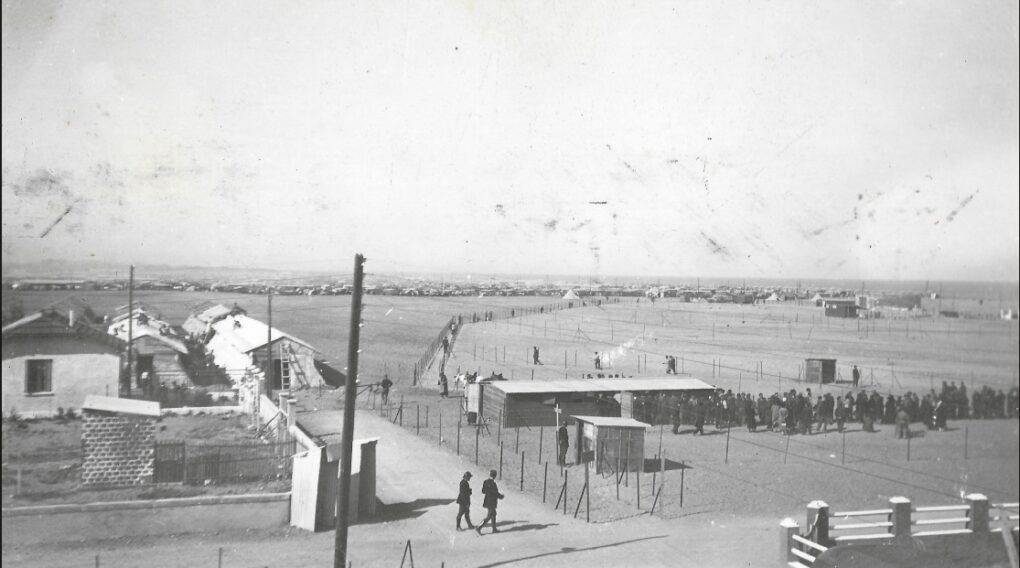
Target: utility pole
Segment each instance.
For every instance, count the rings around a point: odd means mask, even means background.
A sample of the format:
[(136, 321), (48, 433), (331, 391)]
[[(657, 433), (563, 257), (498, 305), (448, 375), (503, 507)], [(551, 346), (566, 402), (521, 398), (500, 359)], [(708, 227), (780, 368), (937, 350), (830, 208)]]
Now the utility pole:
[(358, 359), (361, 319), (361, 305), (363, 282), (363, 267), (365, 260), (361, 254), (355, 254), (354, 285), (352, 296), (348, 353), (348, 372), (344, 387), (344, 405), (340, 465), (340, 477), (336, 497), (337, 516), (336, 523), (334, 568), (347, 568), (347, 550), (348, 522), (351, 505), (349, 495), (351, 484), (355, 402), (357, 392), (356, 383), (358, 375)]
[(272, 350), (272, 289), (267, 286), (268, 316), (266, 354), (266, 362), (265, 385), (264, 390), (265, 394), (269, 400), (273, 400), (273, 380), (274, 372)]
[(129, 270), (129, 286), (128, 321), (128, 375), (126, 385), (122, 387), (125, 391), (124, 396), (129, 398), (131, 390), (131, 386), (134, 379), (133, 366), (133, 295), (134, 265), (130, 265)]

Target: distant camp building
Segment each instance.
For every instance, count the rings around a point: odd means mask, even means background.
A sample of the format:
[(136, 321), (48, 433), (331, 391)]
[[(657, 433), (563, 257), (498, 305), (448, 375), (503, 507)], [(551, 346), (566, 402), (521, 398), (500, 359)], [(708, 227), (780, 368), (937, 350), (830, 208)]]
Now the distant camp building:
[(822, 384), (835, 382), (836, 378), (836, 359), (822, 358), (809, 358), (805, 360), (805, 381), (809, 382)]
[(153, 317), (143, 308), (134, 308), (130, 322), (126, 312), (114, 318), (108, 328), (108, 333), (120, 339), (131, 342), (133, 350), (132, 365), (133, 369), (132, 388), (150, 392), (161, 385), (186, 385), (190, 383), (185, 361), (190, 353), (182, 339), (176, 336), (169, 324)]
[(825, 299), (823, 302), (825, 316), (830, 317), (857, 318), (860, 310), (856, 299), (849, 298), (847, 299)]
[(468, 412), (476, 412), (483, 420), (495, 422), (503, 427), (556, 426), (558, 414), (562, 420), (573, 421), (568, 416), (600, 416), (633, 418), (634, 407), (632, 403), (635, 395), (674, 394), (708, 395), (715, 391), (715, 387), (697, 378), (664, 378), (596, 379), (537, 381), (493, 381), (478, 385), (478, 396), (468, 398)]
[(320, 352), (308, 343), (276, 328), (269, 329), (267, 324), (250, 317), (241, 308), (218, 305), (207, 308), (187, 319), (184, 328), (190, 333), (196, 333), (203, 323), (207, 326), (199, 335), (205, 342), (207, 352), (211, 354), (215, 363), (222, 368), (235, 380), (239, 380), (251, 366), (264, 370), (271, 368), (267, 364), (267, 343), (272, 343), (270, 347), (273, 383), (273, 390), (314, 387), (329, 383), (325, 381), (316, 364)]
[(26, 417), (43, 417), (56, 415), (59, 410), (80, 409), (87, 395), (118, 396), (122, 355), (127, 345), (125, 341), (92, 327), (84, 321), (81, 314), (72, 310), (63, 313), (56, 309), (47, 309), (24, 317), (2, 328), (2, 380), (3, 412), (6, 417), (13, 412)]

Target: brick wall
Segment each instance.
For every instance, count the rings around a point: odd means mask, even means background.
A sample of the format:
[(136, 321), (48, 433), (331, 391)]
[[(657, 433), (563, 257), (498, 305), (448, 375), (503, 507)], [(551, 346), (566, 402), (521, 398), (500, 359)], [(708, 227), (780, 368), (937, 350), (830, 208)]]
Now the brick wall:
[(153, 472), (156, 419), (152, 417), (110, 413), (88, 410), (83, 413), (82, 440), (83, 457), (82, 484), (86, 486), (122, 486), (148, 484), (152, 482)]

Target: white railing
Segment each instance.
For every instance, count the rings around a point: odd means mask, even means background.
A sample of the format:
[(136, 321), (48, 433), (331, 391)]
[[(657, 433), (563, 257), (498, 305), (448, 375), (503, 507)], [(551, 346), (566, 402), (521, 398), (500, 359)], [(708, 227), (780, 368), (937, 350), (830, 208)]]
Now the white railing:
[[(890, 498), (890, 508), (829, 513), (827, 504), (821, 501), (812, 501), (807, 508), (807, 530), (801, 534), (799, 525), (791, 519), (784, 519), (781, 524), (782, 534), (782, 559), (792, 566), (811, 566), (819, 555), (832, 546), (905, 537), (933, 537), (958, 534), (977, 534), (1002, 531), (1015, 533), (1020, 503), (1015, 502), (990, 505), (987, 498), (980, 494), (965, 495), (965, 504), (913, 507), (908, 499), (901, 497)], [(991, 528), (990, 521), (999, 521), (999, 527)], [(998, 514), (992, 515), (991, 509), (995, 509)]]

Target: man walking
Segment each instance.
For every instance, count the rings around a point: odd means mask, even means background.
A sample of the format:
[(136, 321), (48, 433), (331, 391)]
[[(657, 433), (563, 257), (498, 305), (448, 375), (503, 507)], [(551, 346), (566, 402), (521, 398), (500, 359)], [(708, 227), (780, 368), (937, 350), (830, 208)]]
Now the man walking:
[(558, 430), (557, 436), (558, 444), (558, 465), (565, 466), (567, 453), (569, 446), (569, 435), (566, 422), (563, 422)]
[(543, 365), (540, 361), (539, 353), (539, 349), (536, 345), (533, 348), (533, 364), (536, 365)]
[(860, 372), (857, 366), (854, 364), (852, 371), (852, 387), (857, 388), (859, 384), (860, 378)]
[(496, 525), (497, 507), (498, 501), (504, 498), (504, 495), (499, 492), (495, 480), (497, 474), (497, 470), (490, 470), (489, 478), (483, 482), (482, 491), (484, 496), (483, 501), (483, 505), (487, 511), (487, 515), (481, 524), (476, 528), (476, 532), (480, 535), (482, 530), (487, 523), (491, 520), (493, 533), (499, 532)]
[(904, 407), (900, 406), (897, 411), (895, 416), (896, 428), (896, 435), (898, 439), (910, 438), (909, 425), (910, 421), (909, 416)]
[(384, 373), (384, 379), (380, 383), (382, 394), (382, 402), (384, 406), (388, 403), (389, 391), (393, 384), (393, 382)]
[(602, 369), (601, 360), (600, 354), (597, 352), (595, 352), (594, 359), (594, 365), (596, 370), (600, 370)]
[(705, 409), (702, 400), (700, 399), (695, 403), (694, 412), (695, 427), (692, 435), (699, 435), (697, 434), (705, 435), (704, 429), (705, 417)]
[(473, 529), (475, 528), (470, 519), (470, 507), (472, 490), (469, 483), (472, 476), (471, 472), (465, 472), (459, 485), (459, 493), (456, 501), (459, 507), (456, 519), (456, 530), (462, 531), (461, 522), (462, 518), (466, 519), (468, 529)]

